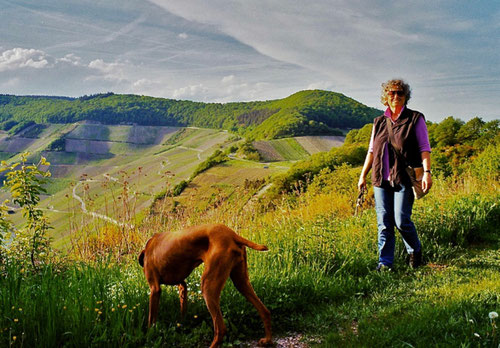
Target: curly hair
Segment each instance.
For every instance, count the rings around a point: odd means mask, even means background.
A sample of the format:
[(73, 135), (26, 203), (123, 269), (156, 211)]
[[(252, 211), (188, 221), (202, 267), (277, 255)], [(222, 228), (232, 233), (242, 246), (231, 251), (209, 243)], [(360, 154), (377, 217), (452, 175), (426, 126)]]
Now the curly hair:
[(407, 104), (411, 97), (411, 90), (409, 84), (404, 81), (405, 80), (399, 79), (391, 79), (381, 85), (382, 88), (381, 93), (381, 101), (383, 105), (388, 106), (387, 100), (388, 98), (387, 92), (393, 89), (393, 88), (398, 87), (402, 89), (405, 95), (405, 105)]

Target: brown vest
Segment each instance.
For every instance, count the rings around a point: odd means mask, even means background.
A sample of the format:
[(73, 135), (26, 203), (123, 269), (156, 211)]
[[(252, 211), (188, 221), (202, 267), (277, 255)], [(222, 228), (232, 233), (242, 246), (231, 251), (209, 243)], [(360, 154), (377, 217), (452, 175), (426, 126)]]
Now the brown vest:
[(420, 112), (411, 110), (406, 107), (393, 125), (394, 141), (400, 148), (405, 161), (400, 160), (388, 142), (388, 134), (387, 127), (384, 115), (375, 118), (373, 128), (374, 135), (373, 148), (372, 181), (374, 186), (381, 187), (383, 179), (383, 162), (382, 160), (385, 146), (389, 146), (390, 178), (394, 185), (409, 184), (410, 180), (405, 170), (406, 164), (415, 167), (422, 167), (422, 161), (414, 127), (419, 117), (425, 117)]

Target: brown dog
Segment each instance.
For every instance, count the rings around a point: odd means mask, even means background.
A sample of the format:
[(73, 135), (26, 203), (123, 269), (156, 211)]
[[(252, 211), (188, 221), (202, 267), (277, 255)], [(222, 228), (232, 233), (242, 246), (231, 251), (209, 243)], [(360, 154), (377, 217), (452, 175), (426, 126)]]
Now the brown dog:
[(160, 284), (173, 285), (178, 285), (182, 315), (186, 310), (187, 287), (185, 280), (194, 269), (204, 262), (205, 267), (201, 280), (201, 289), (207, 306), (212, 318), (214, 327), (214, 339), (210, 347), (217, 347), (221, 344), (226, 331), (220, 307), (220, 295), (228, 276), (232, 280), (235, 286), (249, 302), (253, 304), (259, 313), (264, 324), (265, 332), (265, 337), (259, 341), (259, 345), (271, 345), (272, 341), (270, 312), (256, 295), (249, 281), (247, 266), (247, 259), (245, 246), (261, 251), (268, 250), (266, 246), (257, 244), (243, 238), (226, 226), (218, 224), (193, 227), (177, 232), (155, 234), (147, 243), (145, 248), (139, 256), (139, 262), (144, 268), (144, 272), (150, 287), (150, 298), (148, 324), (150, 326), (156, 322), (161, 291)]

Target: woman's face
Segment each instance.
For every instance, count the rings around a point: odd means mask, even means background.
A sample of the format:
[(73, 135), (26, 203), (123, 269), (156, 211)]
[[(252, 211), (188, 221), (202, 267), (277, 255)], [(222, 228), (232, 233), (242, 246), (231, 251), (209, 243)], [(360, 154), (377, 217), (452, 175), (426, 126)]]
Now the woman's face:
[(387, 102), (392, 111), (398, 108), (402, 108), (405, 104), (406, 99), (405, 94), (402, 88), (397, 86), (394, 86), (389, 88), (387, 92)]

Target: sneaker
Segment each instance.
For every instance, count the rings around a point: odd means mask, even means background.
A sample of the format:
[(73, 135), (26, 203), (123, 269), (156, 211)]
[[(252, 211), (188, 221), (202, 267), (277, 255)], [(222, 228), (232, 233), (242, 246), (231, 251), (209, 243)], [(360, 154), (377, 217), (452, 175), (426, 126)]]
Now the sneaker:
[(379, 272), (385, 272), (392, 271), (392, 266), (385, 265), (381, 263), (380, 262), (376, 268), (376, 271)]
[(417, 268), (422, 265), (422, 253), (420, 250), (419, 252), (415, 252), (409, 255), (409, 266), (414, 269)]

